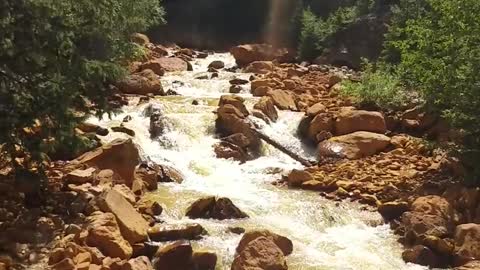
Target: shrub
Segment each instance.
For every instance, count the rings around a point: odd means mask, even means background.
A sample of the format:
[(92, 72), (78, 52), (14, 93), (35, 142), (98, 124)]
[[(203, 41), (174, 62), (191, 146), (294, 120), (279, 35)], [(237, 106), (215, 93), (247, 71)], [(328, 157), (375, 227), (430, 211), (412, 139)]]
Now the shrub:
[(465, 147), (462, 151), (462, 156), (471, 160), (471, 169), (478, 167), (478, 159), (480, 155), (480, 123), (477, 119), (480, 115), (480, 46), (480, 2), (476, 0), (402, 0), (395, 10), (391, 28), (387, 36), (386, 49), (386, 59), (392, 62), (397, 62), (399, 75), (404, 83), (418, 87), (422, 92), (429, 106), (441, 112), (454, 126), (462, 129), (466, 132)]
[(388, 68), (381, 66), (379, 66), (375, 69), (373, 65), (368, 62), (365, 66), (360, 82), (347, 81), (346, 83), (342, 84), (341, 94), (351, 97), (356, 102), (365, 107), (374, 107), (386, 111), (400, 110), (410, 106), (412, 102), (412, 94), (407, 92), (400, 79), (394, 72), (390, 72)]

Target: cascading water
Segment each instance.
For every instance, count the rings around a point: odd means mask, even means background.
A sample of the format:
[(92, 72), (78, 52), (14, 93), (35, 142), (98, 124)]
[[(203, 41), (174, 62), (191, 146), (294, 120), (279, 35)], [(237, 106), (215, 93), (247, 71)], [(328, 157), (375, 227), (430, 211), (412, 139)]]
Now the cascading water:
[[(118, 125), (126, 114), (132, 116), (132, 120), (124, 125), (136, 131), (135, 140), (145, 155), (155, 162), (172, 166), (184, 173), (185, 181), (181, 184), (162, 184), (155, 193), (149, 194), (161, 203), (165, 210), (161, 217), (167, 224), (182, 223), (200, 223), (210, 233), (202, 240), (192, 243), (196, 249), (203, 249), (216, 252), (219, 258), (217, 269), (229, 269), (238, 243), (241, 237), (228, 231), (228, 227), (242, 227), (246, 229), (265, 229), (289, 237), (294, 242), (294, 253), (288, 257), (289, 269), (299, 270), (342, 269), (370, 270), (425, 269), (417, 265), (405, 264), (401, 258), (401, 247), (387, 225), (375, 226), (368, 225), (380, 221), (378, 214), (361, 210), (359, 205), (347, 202), (337, 203), (321, 198), (317, 193), (276, 187), (270, 183), (279, 178), (281, 174), (294, 168), (301, 168), (300, 164), (268, 145), (263, 146), (264, 155), (258, 159), (241, 164), (234, 161), (216, 158), (212, 147), (218, 140), (215, 136), (214, 123), (216, 117), (214, 113), (220, 96), (228, 92), (230, 79), (235, 77), (248, 78), (248, 74), (221, 72), (218, 78), (208, 80), (194, 79), (207, 70), (208, 63), (214, 60), (223, 60), (228, 67), (234, 65), (234, 58), (228, 54), (214, 54), (203, 60), (195, 60), (193, 72), (186, 72), (167, 74), (162, 80), (165, 90), (170, 88), (182, 95), (163, 97), (151, 102), (160, 106), (171, 126), (160, 138), (152, 140), (149, 133), (149, 119), (142, 114), (147, 105), (125, 107), (124, 113), (111, 119), (90, 120), (104, 126)], [(243, 220), (191, 220), (185, 217), (185, 211), (192, 202), (202, 197), (212, 195), (230, 198), (238, 207), (251, 217)], [(256, 121), (263, 126), (262, 131), (303, 156), (312, 158), (310, 150), (304, 148), (295, 136), (295, 131), (301, 118), (301, 113), (281, 112), (279, 122), (269, 125)], [(246, 92), (239, 94), (247, 98), (247, 107), (252, 105), (256, 99)], [(121, 133), (110, 133), (106, 140), (127, 136)], [(200, 105), (191, 105), (194, 100)]]

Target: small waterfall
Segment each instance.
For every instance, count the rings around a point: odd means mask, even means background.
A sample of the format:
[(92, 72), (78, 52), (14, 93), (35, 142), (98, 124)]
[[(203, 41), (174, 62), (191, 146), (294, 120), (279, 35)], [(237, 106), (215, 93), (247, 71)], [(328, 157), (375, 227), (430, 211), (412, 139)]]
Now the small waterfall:
[[(380, 221), (379, 214), (360, 210), (360, 205), (348, 202), (337, 204), (320, 197), (317, 193), (276, 187), (270, 183), (280, 178), (281, 174), (301, 165), (279, 151), (268, 146), (264, 147), (264, 155), (258, 159), (241, 164), (232, 160), (216, 159), (212, 146), (219, 141), (214, 134), (215, 110), (220, 96), (228, 92), (230, 79), (235, 77), (248, 78), (249, 74), (239, 74), (220, 72), (219, 78), (204, 80), (194, 79), (205, 72), (211, 60), (223, 60), (227, 66), (234, 66), (234, 58), (228, 54), (214, 54), (203, 60), (195, 60), (193, 72), (169, 73), (162, 79), (165, 89), (171, 88), (182, 95), (165, 97), (149, 102), (160, 107), (171, 126), (160, 138), (150, 139), (149, 118), (142, 113), (149, 104), (136, 106), (136, 100), (114, 119), (90, 120), (104, 126), (118, 125), (126, 115), (132, 116), (132, 120), (124, 125), (136, 131), (135, 142), (140, 146), (144, 155), (155, 162), (175, 167), (185, 175), (185, 181), (181, 184), (161, 184), (158, 191), (148, 195), (160, 202), (165, 210), (160, 218), (169, 223), (200, 223), (210, 233), (203, 240), (192, 242), (194, 247), (216, 252), (219, 258), (218, 270), (229, 270), (236, 247), (241, 237), (228, 231), (229, 227), (242, 227), (246, 229), (267, 229), (290, 238), (294, 243), (294, 253), (288, 257), (289, 270), (346, 270), (371, 270), (426, 269), (419, 266), (405, 264), (401, 258), (402, 248), (387, 225), (373, 227), (368, 224)], [(185, 217), (185, 209), (196, 199), (211, 195), (227, 197), (251, 217), (244, 220), (191, 220)], [(295, 134), (302, 114), (293, 112), (280, 112), (278, 122), (270, 125), (255, 119), (265, 133), (306, 157), (313, 157), (311, 150), (304, 148)], [(247, 105), (252, 106), (258, 99), (247, 93), (241, 93), (247, 100)], [(110, 133), (105, 140), (129, 136), (121, 133)], [(192, 105), (193, 100), (199, 101), (199, 105)]]

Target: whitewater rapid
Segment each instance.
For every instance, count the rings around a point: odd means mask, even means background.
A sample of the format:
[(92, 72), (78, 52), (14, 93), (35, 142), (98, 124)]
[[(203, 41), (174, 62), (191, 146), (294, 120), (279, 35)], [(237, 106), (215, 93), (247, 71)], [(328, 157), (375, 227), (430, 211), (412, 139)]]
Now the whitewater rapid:
[[(266, 229), (288, 237), (293, 241), (294, 251), (287, 259), (290, 270), (372, 270), (427, 269), (416, 265), (405, 264), (401, 258), (402, 248), (387, 225), (380, 225), (381, 217), (376, 213), (363, 210), (360, 205), (346, 202), (337, 203), (324, 199), (314, 192), (295, 190), (275, 186), (270, 183), (280, 179), (281, 175), (295, 168), (303, 168), (300, 164), (268, 145), (262, 146), (263, 156), (258, 159), (241, 164), (232, 160), (216, 159), (212, 146), (219, 141), (215, 134), (215, 111), (220, 96), (229, 93), (229, 80), (235, 78), (249, 79), (250, 74), (220, 72), (218, 79), (194, 79), (205, 74), (209, 63), (214, 60), (222, 60), (228, 68), (234, 66), (234, 59), (229, 53), (211, 55), (206, 59), (198, 59), (193, 62), (194, 72), (169, 73), (161, 79), (164, 88), (176, 91), (180, 96), (161, 97), (137, 107), (138, 99), (133, 98), (120, 114), (111, 118), (89, 120), (104, 127), (118, 126), (127, 114), (133, 119), (124, 125), (136, 132), (134, 139), (144, 155), (157, 163), (173, 166), (184, 174), (186, 180), (181, 184), (160, 184), (158, 191), (148, 195), (156, 199), (165, 209), (160, 218), (167, 223), (200, 223), (210, 233), (203, 240), (191, 242), (194, 248), (216, 252), (219, 259), (217, 270), (230, 269), (236, 247), (242, 235), (230, 233), (228, 227), (242, 227), (246, 229)], [(191, 220), (185, 217), (185, 211), (192, 202), (202, 197), (212, 195), (230, 198), (238, 207), (251, 217), (243, 220)], [(303, 147), (296, 135), (296, 129), (303, 114), (294, 112), (280, 112), (278, 122), (270, 125), (263, 123), (263, 131), (304, 157), (314, 158), (313, 150)], [(149, 119), (143, 115), (143, 111), (150, 103), (161, 107), (170, 124), (170, 129), (160, 138), (152, 140), (149, 133)], [(246, 99), (247, 107), (251, 107), (257, 99), (248, 94), (248, 86), (239, 94)], [(125, 134), (111, 132), (104, 140), (109, 141), (119, 137), (129, 137)], [(194, 100), (200, 105), (191, 105)]]

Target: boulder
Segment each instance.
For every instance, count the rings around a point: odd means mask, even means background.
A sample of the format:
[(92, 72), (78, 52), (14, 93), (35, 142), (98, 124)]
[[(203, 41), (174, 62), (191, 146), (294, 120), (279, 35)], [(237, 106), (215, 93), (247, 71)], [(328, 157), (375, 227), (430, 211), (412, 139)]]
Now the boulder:
[(194, 264), (196, 269), (201, 270), (215, 270), (217, 262), (217, 256), (215, 253), (202, 251), (197, 251), (193, 253), (192, 258)]
[(266, 115), (271, 121), (276, 122), (278, 119), (278, 113), (276, 109), (272, 98), (270, 97), (263, 97), (254, 105), (254, 109), (256, 109), (260, 111)]
[(409, 249), (403, 252), (402, 257), (406, 263), (407, 262), (417, 264), (425, 266), (429, 266), (433, 267), (438, 266), (440, 258), (431, 250), (428, 247), (420, 245), (416, 245), (411, 249)]
[(249, 244), (251, 242), (260, 237), (264, 237), (274, 242), (280, 249), (285, 256), (290, 255), (293, 251), (293, 244), (291, 240), (286, 237), (282, 236), (266, 230), (258, 230), (254, 231), (250, 231), (244, 234), (237, 247), (236, 252), (241, 253)]
[(267, 116), (261, 111), (257, 109), (253, 109), (251, 113), (252, 113), (253, 116), (260, 119), (264, 121), (265, 123), (270, 124), (271, 121), (269, 117)]
[(188, 69), (188, 62), (180, 58), (176, 57), (166, 58), (167, 57), (163, 57), (155, 60), (159, 65), (162, 68), (167, 72), (176, 72), (187, 71)]
[(242, 79), (238, 78), (236, 78), (231, 80), (228, 82), (232, 85), (244, 85), (249, 83), (249, 81), (247, 80)]
[(462, 224), (457, 226), (455, 230), (455, 234), (454, 238), (455, 242), (455, 255), (460, 258), (465, 259), (476, 259), (476, 260), (480, 259), (480, 224), (468, 223), (470, 224)]
[(145, 187), (150, 191), (157, 190), (158, 188), (158, 181), (159, 175), (157, 171), (155, 169), (148, 166), (144, 166), (140, 165), (135, 171), (135, 180), (138, 181), (142, 181)]
[(135, 135), (135, 131), (122, 125), (119, 126), (111, 127), (112, 131), (117, 132), (124, 133), (130, 136), (134, 137)]
[(158, 216), (162, 214), (163, 210), (163, 208), (158, 202), (150, 200), (141, 200), (138, 205), (137, 203), (137, 208), (140, 213), (152, 216)]
[(121, 232), (124, 238), (131, 244), (137, 243), (146, 240), (147, 238), (148, 223), (146, 221), (124, 197), (121, 193), (114, 189), (106, 192), (99, 198), (98, 203), (101, 210), (105, 212), (110, 212), (114, 214), (119, 224)]
[(431, 195), (429, 196), (425, 196), (417, 198), (412, 204), (411, 209), (412, 212), (416, 212), (425, 214), (430, 215), (434, 215), (439, 216), (449, 222), (453, 222), (455, 215), (454, 210), (452, 206), (449, 201), (442, 197), (435, 195)]
[(427, 236), (432, 236), (440, 238), (446, 237), (449, 233), (452, 225), (446, 220), (438, 215), (434, 215), (426, 214), (419, 212), (405, 212), (401, 218), (401, 227), (408, 243), (414, 243), (420, 238), (424, 238)]
[(87, 218), (88, 228), (87, 226), (88, 234), (86, 241), (87, 244), (92, 247), (96, 247), (105, 255), (113, 258), (128, 259), (132, 254), (132, 248), (129, 242), (124, 239), (120, 231), (120, 229), (115, 217), (112, 213), (95, 212)]
[(151, 70), (156, 74), (159, 76), (163, 76), (165, 74), (165, 70), (162, 65), (162, 64), (158, 59), (154, 59), (142, 64), (140, 67), (141, 71), (142, 70), (148, 69)]
[(128, 260), (128, 261), (121, 264), (121, 268), (118, 270), (154, 270), (153, 266), (149, 258), (145, 256), (141, 256)]
[(158, 165), (156, 166), (158, 173), (158, 181), (163, 183), (174, 182), (179, 184), (183, 182), (184, 178), (183, 174), (176, 169), (172, 167), (165, 165)]
[(265, 237), (259, 237), (254, 240), (250, 242), (236, 255), (234, 260), (232, 264), (231, 270), (261, 269), (276, 270), (286, 270), (288, 269), (285, 257), (281, 249), (271, 240)]
[(156, 270), (190, 270), (194, 269), (194, 266), (192, 258), (193, 252), (192, 246), (188, 242), (184, 241), (179, 241), (169, 244), (159, 249), (155, 256), (156, 257), (155, 261), (154, 266)]
[(274, 90), (269, 92), (268, 93), (268, 94), (272, 99), (274, 103), (279, 109), (284, 110), (290, 110), (295, 111), (298, 109), (297, 108), (294, 97), (292, 94), (286, 91), (282, 90)]
[(222, 141), (214, 145), (214, 151), (216, 155), (217, 158), (226, 159), (232, 159), (238, 161), (242, 163), (246, 162), (249, 158), (249, 156), (244, 149), (241, 148), (241, 147), (226, 141)]
[(301, 186), (304, 182), (310, 181), (313, 180), (313, 176), (308, 172), (307, 171), (294, 169), (288, 174), (287, 179), (289, 185), (295, 187)]
[(244, 44), (246, 45), (241, 45), (231, 48), (230, 53), (235, 57), (236, 63), (240, 66), (244, 66), (249, 64), (255, 61), (270, 61), (276, 58), (275, 50), (271, 45), (263, 44)]
[(311, 142), (315, 142), (316, 143), (320, 141), (318, 140), (317, 139), (317, 135), (322, 132), (327, 132), (331, 133), (333, 131), (334, 127), (334, 122), (333, 118), (330, 114), (326, 113), (320, 113), (315, 116), (310, 123), (308, 129), (307, 133), (307, 137)]
[(260, 141), (252, 130), (251, 127), (251, 123), (245, 119), (247, 116), (231, 104), (225, 104), (218, 109), (217, 112), (218, 117), (216, 121), (216, 127), (217, 131), (224, 136), (228, 136), (234, 134), (240, 133), (247, 137), (250, 145), (253, 147), (260, 145)]
[(402, 214), (409, 210), (409, 204), (406, 202), (400, 201), (396, 201), (394, 202), (390, 202), (382, 203), (382, 204), (378, 206), (378, 211), (382, 216), (387, 221), (399, 218)]
[(232, 85), (229, 90), (229, 93), (236, 94), (240, 93), (243, 89), (242, 86), (238, 85)]
[(251, 73), (262, 74), (266, 74), (273, 71), (274, 70), (274, 66), (272, 62), (270, 61), (256, 61), (251, 63), (246, 67), (245, 72)]
[(326, 112), (327, 107), (320, 102), (311, 106), (307, 109), (306, 114), (307, 116), (314, 117), (319, 114), (322, 113)]
[(225, 67), (225, 63), (224, 62), (219, 60), (214, 60), (216, 61), (212, 61), (208, 66), (208, 68), (213, 68), (219, 70), (217, 69), (221, 69)]
[(188, 208), (186, 212), (186, 216), (193, 219), (203, 218), (204, 219), (216, 219), (220, 220), (231, 219), (237, 219), (246, 218), (249, 216), (243, 212), (233, 204), (231, 200), (227, 198), (223, 198), (207, 197), (208, 198), (203, 198), (196, 201)]
[(353, 159), (357, 159), (373, 155), (385, 149), (390, 143), (390, 138), (384, 135), (380, 134), (362, 131), (336, 137), (334, 137), (322, 142), (318, 146), (319, 157), (335, 157)]
[(226, 137), (222, 138), (222, 141), (225, 141), (233, 144), (239, 146), (239, 147), (244, 148), (248, 147), (250, 145), (250, 141), (248, 139), (244, 134), (240, 133), (236, 133)]
[(117, 86), (121, 92), (127, 94), (146, 95), (150, 94), (159, 95), (163, 94), (163, 88), (161, 82), (158, 77), (151, 69), (146, 69), (142, 71), (128, 76), (123, 80), (118, 83)]
[(89, 133), (95, 133), (100, 136), (104, 136), (108, 135), (109, 132), (108, 129), (101, 127), (97, 125), (83, 122), (77, 125), (78, 130), (79, 128), (82, 132)]
[(176, 225), (156, 225), (148, 229), (148, 234), (151, 240), (158, 242), (161, 241), (191, 240), (198, 240), (202, 238), (202, 235), (206, 235), (206, 230), (202, 226), (198, 224), (178, 224)]
[(136, 166), (140, 163), (140, 158), (138, 150), (131, 139), (117, 139), (108, 144), (94, 150), (86, 153), (74, 160), (71, 164), (77, 165), (84, 164), (102, 169), (110, 169), (122, 178), (126, 182), (127, 186), (131, 186), (134, 178), (134, 173)]
[(384, 117), (380, 112), (375, 112), (360, 110), (355, 110), (351, 108), (343, 108), (340, 112), (335, 123), (335, 135), (343, 135), (351, 133), (358, 131), (365, 131), (383, 134), (387, 131), (386, 124)]
[(245, 105), (244, 104), (245, 100), (242, 97), (234, 95), (222, 95), (219, 102), (219, 107), (221, 107), (227, 104), (229, 104), (233, 106), (241, 112), (244, 116), (248, 116), (250, 114), (249, 113)]
[(84, 170), (80, 169), (75, 170), (71, 172), (66, 175), (66, 179), (67, 183), (72, 184), (79, 184), (79, 185), (87, 183), (92, 183), (94, 179), (94, 175), (96, 171), (96, 169), (91, 167), (89, 168)]

